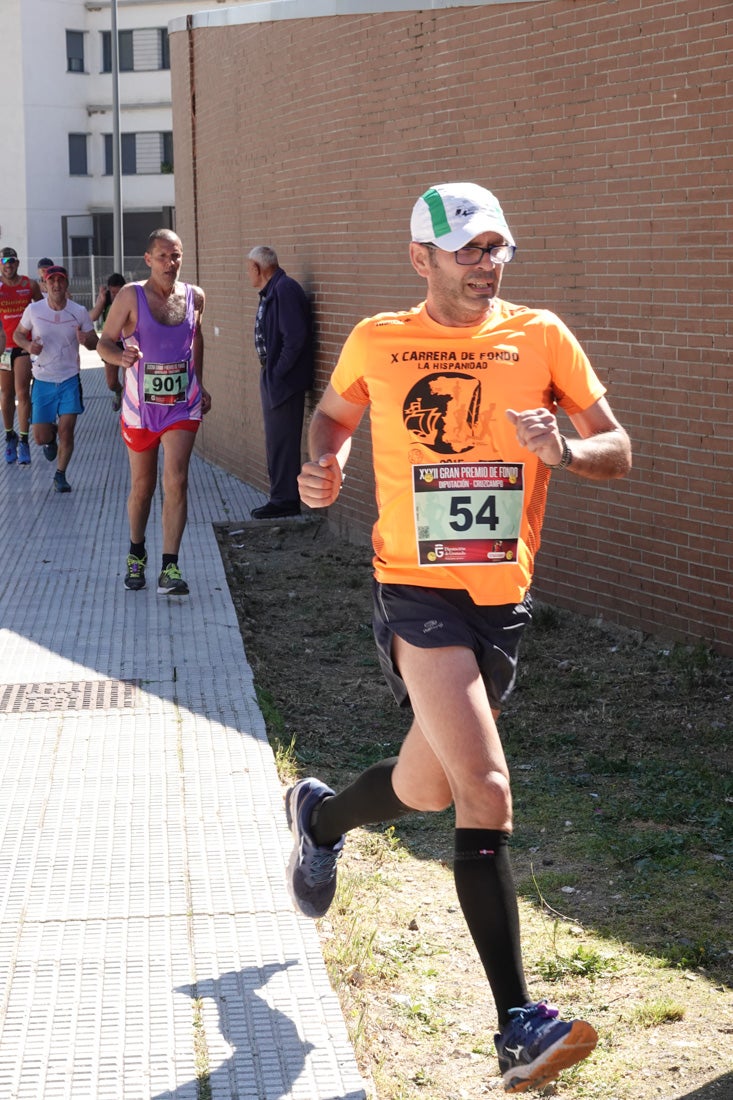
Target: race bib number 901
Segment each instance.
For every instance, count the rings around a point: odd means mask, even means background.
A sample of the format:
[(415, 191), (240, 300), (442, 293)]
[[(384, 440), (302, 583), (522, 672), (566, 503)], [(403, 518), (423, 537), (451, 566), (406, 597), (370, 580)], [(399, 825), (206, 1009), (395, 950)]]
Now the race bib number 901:
[(153, 363), (149, 362), (145, 364), (143, 387), (144, 399), (146, 403), (169, 405), (185, 401), (188, 378), (188, 363), (184, 361), (173, 363)]
[(521, 525), (524, 491), (524, 465), (497, 463), (421, 465), (413, 467), (413, 499), (419, 564), (423, 566), (446, 565), (492, 565), (516, 562)]

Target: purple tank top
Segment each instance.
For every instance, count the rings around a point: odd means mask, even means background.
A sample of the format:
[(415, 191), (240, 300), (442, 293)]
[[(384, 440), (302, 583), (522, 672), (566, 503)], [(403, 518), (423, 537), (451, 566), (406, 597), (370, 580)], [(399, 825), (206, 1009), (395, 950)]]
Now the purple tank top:
[(186, 316), (178, 326), (161, 325), (152, 315), (142, 286), (136, 283), (138, 324), (132, 336), (144, 354), (137, 364), (125, 371), (125, 385), (123, 401), (123, 419), (129, 427), (159, 432), (182, 420), (201, 420), (201, 390), (192, 366), (192, 353), (195, 324), (194, 294), (191, 286), (186, 283)]

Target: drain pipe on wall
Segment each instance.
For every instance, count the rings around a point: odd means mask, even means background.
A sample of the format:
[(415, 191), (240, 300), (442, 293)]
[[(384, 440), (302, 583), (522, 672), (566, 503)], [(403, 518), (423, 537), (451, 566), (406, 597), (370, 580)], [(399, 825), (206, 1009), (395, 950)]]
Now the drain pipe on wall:
[(189, 76), (191, 127), (191, 156), (193, 213), (195, 260), (195, 283), (200, 286), (199, 269), (198, 193), (197, 182), (197, 141), (196, 108), (195, 53), (193, 30), (193, 15), (186, 15), (186, 25), (188, 41)]

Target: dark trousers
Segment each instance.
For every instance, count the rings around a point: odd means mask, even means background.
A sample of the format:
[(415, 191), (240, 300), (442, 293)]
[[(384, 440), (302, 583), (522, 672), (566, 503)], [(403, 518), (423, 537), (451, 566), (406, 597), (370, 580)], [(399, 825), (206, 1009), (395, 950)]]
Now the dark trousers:
[(261, 376), (260, 389), (263, 413), (268, 474), (270, 479), (270, 502), (280, 505), (299, 501), (297, 478), (301, 468), (301, 441), (304, 417), (305, 390), (293, 395), (275, 408), (271, 407), (264, 385), (264, 380)]

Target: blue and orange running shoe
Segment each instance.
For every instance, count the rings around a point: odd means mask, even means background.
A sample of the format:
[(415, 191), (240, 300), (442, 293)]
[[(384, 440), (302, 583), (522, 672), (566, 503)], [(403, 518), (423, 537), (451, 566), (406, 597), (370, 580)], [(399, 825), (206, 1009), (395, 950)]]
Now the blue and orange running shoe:
[(505, 1091), (512, 1094), (521, 1093), (531, 1088), (539, 1089), (556, 1079), (561, 1071), (574, 1065), (588, 1056), (597, 1045), (598, 1035), (591, 1025), (581, 1020), (564, 1021), (559, 1018), (558, 1009), (542, 1001), (509, 1010), (510, 1019), (501, 1032), (494, 1037)]

